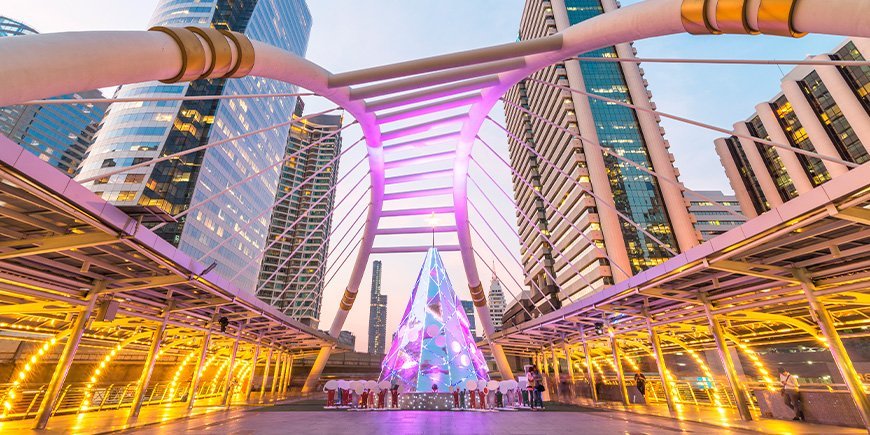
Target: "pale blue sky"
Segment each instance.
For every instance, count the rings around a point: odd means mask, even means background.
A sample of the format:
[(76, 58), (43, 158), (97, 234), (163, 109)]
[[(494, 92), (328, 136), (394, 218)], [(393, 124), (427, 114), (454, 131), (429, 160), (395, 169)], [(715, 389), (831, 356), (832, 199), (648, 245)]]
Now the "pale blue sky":
[[(420, 0), (307, 0), (315, 20), (307, 57), (334, 72), (338, 72), (512, 41), (515, 37), (524, 0), (443, 0), (436, 2)], [(749, 116), (758, 102), (772, 97), (779, 88), (779, 79), (790, 67), (663, 64), (644, 64), (653, 98), (660, 110), (725, 127)], [(44, 33), (62, 31), (144, 29), (157, 0), (0, 0), (0, 14), (22, 21)], [(796, 40), (768, 37), (679, 35), (637, 42), (639, 57), (783, 59), (800, 59), (832, 49), (842, 38), (814, 36)], [(731, 191), (712, 146), (716, 133), (666, 120), (664, 126), (684, 182), (691, 189)], [(398, 324), (423, 255), (380, 255), (384, 263), (383, 292), (389, 295), (388, 337)], [(366, 348), (370, 275), (367, 270), (360, 287), (360, 294), (345, 326), (357, 335), (357, 350)], [(519, 244), (514, 236), (505, 237), (509, 251), (500, 246), (472, 211), (472, 219), (508, 267), (508, 272), (497, 266), (508, 291), (515, 292), (519, 289), (506, 274), (511, 273), (521, 282), (515, 259)], [(321, 328), (328, 329), (345, 285), (351, 259), (325, 292)], [(458, 255), (446, 252), (444, 259), (454, 286), (462, 298), (468, 298), (467, 286)], [(473, 155), (489, 162), (485, 165), (506, 189), (510, 189), (510, 177), (506, 170), (478, 146)], [(495, 188), (487, 188), (487, 196), (493, 199), (510, 222), (515, 221), (512, 205)], [(481, 134), (506, 157), (506, 137), (489, 125)], [(488, 221), (502, 236), (512, 232), (497, 217)], [(345, 170), (363, 156), (361, 147), (358, 153), (349, 152), (343, 163)], [(306, 102), (311, 110), (328, 107), (327, 103), (315, 99)], [(345, 138), (347, 145), (359, 137), (359, 130), (350, 129)], [(486, 288), (491, 274), (484, 265), (478, 263)], [(472, 201), (486, 209), (485, 201), (472, 189)], [(339, 187), (339, 197), (349, 189), (348, 185)], [(625, 6), (641, 0), (623, 0)], [(475, 177), (480, 183), (489, 184), (483, 177)], [(450, 236), (444, 236), (444, 243), (451, 243)], [(488, 252), (480, 242), (476, 248)], [(348, 181), (357, 181), (353, 174)]]

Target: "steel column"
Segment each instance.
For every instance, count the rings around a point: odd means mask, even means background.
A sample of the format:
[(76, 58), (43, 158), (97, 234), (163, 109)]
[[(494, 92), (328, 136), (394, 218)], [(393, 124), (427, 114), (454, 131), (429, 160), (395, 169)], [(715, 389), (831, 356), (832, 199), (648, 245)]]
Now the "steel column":
[(192, 378), (189, 392), (188, 411), (193, 408), (196, 396), (197, 388), (202, 376), (211, 339), (211, 328), (204, 333), (202, 347), (197, 367)]
[(822, 302), (816, 297), (814, 284), (804, 269), (794, 274), (801, 282), (801, 286), (806, 296), (815, 318), (826, 340), (835, 363), (848, 388), (854, 402), (867, 430), (870, 431), (870, 400), (864, 390), (863, 382), (854, 367), (853, 363), (844, 346), (835, 326), (834, 320)]
[(263, 403), (264, 399), (264, 395), (266, 390), (266, 384), (269, 374), (270, 369), (270, 365), (273, 353), (273, 347), (269, 347), (269, 352), (267, 356), (262, 380), (260, 388), (261, 388), (258, 401), (259, 403)]
[(741, 383), (726, 343), (724, 333), (721, 326), (712, 313), (712, 305), (703, 294), (700, 299), (704, 302), (705, 311), (709, 324), (717, 349), (722, 364), (735, 397), (737, 408), (741, 418), (745, 421), (751, 421), (752, 418), (747, 399), (746, 391)]
[(303, 393), (312, 392), (320, 380), (320, 376), (328, 360), (332, 350), (332, 346), (323, 346), (320, 350), (313, 364), (302, 390)]
[(163, 318), (160, 324), (154, 334), (147, 358), (135, 390), (129, 418), (134, 419), (139, 415), (147, 387), (159, 354), (162, 340), (169, 318), (174, 307), (174, 302), (170, 300), (164, 311)]
[(608, 324), (608, 336), (610, 341), (618, 383), (622, 399), (624, 405), (630, 405), (629, 395), (628, 395), (621, 359), (621, 353), (617, 341), (615, 337), (615, 333), (612, 327)]
[(567, 367), (567, 371), (569, 378), (569, 380), (572, 385), (575, 383), (574, 378), (574, 372), (571, 359), (571, 353), (568, 344), (564, 340), (564, 335), (563, 338), (563, 351), (565, 354), (566, 363)]
[(581, 341), (582, 345), (587, 368), (588, 384), (589, 384), (593, 401), (598, 401), (598, 396), (596, 388), (594, 369), (591, 358), (588, 345), (584, 336)]
[(229, 404), (230, 395), (232, 388), (233, 372), (240, 339), (243, 330), (243, 326), (239, 325), (236, 337), (233, 344), (228, 364), (224, 390), (220, 405), (225, 406)]
[(252, 364), (251, 373), (246, 388), (245, 401), (249, 400), (252, 390), (254, 379), (255, 373), (256, 375), (257, 362), (259, 358), (260, 350), (261, 348), (259, 340), (257, 346), (256, 344), (254, 355), (252, 359)]
[(286, 398), (286, 393), (289, 387), (289, 384), (292, 378), (292, 370), (294, 361), (293, 357), (288, 354), (287, 359), (288, 357), (288, 362), (285, 376), (283, 380), (282, 387), (282, 393)]
[(94, 287), (88, 295), (85, 307), (81, 310), (77, 319), (71, 327), (72, 330), (47, 387), (43, 400), (36, 415), (34, 428), (40, 430), (45, 428), (54, 408), (75, 355), (88, 320), (93, 310), (98, 296), (105, 288), (105, 282), (97, 281)]
[(272, 397), (272, 401), (276, 400), (275, 399), (276, 394), (276, 388), (278, 384), (278, 380), (281, 372), (282, 358), (283, 353), (279, 352), (276, 356), (275, 367), (275, 371), (272, 378), (272, 384), (270, 390), (270, 394)]
[(653, 348), (653, 353), (656, 360), (658, 371), (662, 382), (665, 399), (669, 410), (672, 412), (676, 412), (676, 406), (671, 392), (667, 374), (667, 370), (664, 359), (664, 355), (661, 346), (661, 342), (650, 318), (647, 317), (646, 321), (651, 344)]

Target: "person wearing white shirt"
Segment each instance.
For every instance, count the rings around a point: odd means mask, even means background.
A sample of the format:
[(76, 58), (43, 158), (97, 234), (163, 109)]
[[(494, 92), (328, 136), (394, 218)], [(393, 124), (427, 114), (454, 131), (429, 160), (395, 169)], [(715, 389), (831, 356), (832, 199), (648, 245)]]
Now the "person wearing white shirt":
[(795, 411), (794, 421), (802, 421), (804, 420), (797, 376), (792, 374), (783, 368), (779, 368), (779, 374), (781, 386), (781, 394), (783, 397), (786, 405), (791, 409)]

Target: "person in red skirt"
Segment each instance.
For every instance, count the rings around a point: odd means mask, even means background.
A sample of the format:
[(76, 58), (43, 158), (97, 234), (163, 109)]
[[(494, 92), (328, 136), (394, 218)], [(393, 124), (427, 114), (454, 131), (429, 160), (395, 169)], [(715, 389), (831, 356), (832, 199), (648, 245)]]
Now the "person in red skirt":
[(451, 387), (452, 393), (453, 395), (454, 409), (458, 409), (459, 407), (459, 393), (458, 388), (454, 387)]
[(364, 409), (367, 408), (369, 391), (368, 389), (364, 389), (363, 393), (361, 395), (361, 405), (360, 407)]
[(350, 406), (350, 398), (351, 394), (350, 389), (346, 388), (342, 390), (342, 403), (345, 407)]
[(479, 408), (482, 409), (486, 409), (486, 395), (488, 392), (488, 388), (484, 388), (484, 389), (479, 391)]
[(334, 407), (335, 405), (335, 397), (336, 393), (335, 389), (325, 389), (325, 390), (327, 394), (327, 407)]
[(477, 407), (476, 401), (477, 395), (475, 391), (471, 390), (469, 390), (470, 396), (470, 408), (472, 409), (476, 409)]
[(377, 408), (380, 409), (384, 409), (385, 407), (385, 397), (387, 392), (385, 389), (381, 389), (378, 393), (378, 403)]

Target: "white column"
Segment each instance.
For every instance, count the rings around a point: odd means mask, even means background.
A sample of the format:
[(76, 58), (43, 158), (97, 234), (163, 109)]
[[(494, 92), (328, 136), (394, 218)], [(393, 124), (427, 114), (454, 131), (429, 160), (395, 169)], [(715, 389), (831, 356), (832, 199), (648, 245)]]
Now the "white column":
[[(812, 184), (807, 176), (799, 159), (794, 151), (781, 148), (776, 148), (776, 152), (779, 156), (798, 194), (802, 194), (809, 191), (813, 188)], [(776, 115), (768, 103), (760, 103), (754, 108), (772, 141), (784, 145), (791, 145), (789, 138), (782, 129)]]
[[(781, 88), (783, 93), (790, 103), (796, 116), (805, 130), (817, 153), (828, 156), (840, 158), (841, 157), (827, 131), (820, 121), (817, 114), (808, 101), (805, 94), (796, 81), (790, 80), (786, 80), (781, 83)], [(826, 160), (822, 161), (832, 178), (848, 172), (848, 168), (844, 165)]]
[[(738, 138), (741, 146), (750, 164), (751, 169), (759, 183), (770, 206), (774, 207), (784, 204), (776, 187), (775, 183), (768, 170), (755, 143), (750, 140), (742, 138)], [(743, 121), (734, 124), (734, 131), (739, 134), (747, 136), (751, 135), (745, 123)]]
[[(698, 237), (690, 216), (683, 193), (683, 189), (673, 184), (659, 181), (658, 183), (663, 199), (674, 233), (680, 251), (686, 251), (699, 243)], [(650, 161), (656, 174), (661, 178), (678, 181), (674, 166), (659, 124), (652, 113), (641, 111), (634, 111), (639, 123)], [(653, 110), (647, 88), (643, 81), (639, 65), (634, 62), (620, 63), (630, 95), (632, 103), (642, 108)], [(615, 46), (618, 58), (635, 59), (634, 52), (629, 43), (622, 43)], [(602, 5), (605, 11), (609, 12), (617, 9), (616, 0), (602, 0)]]
[[(870, 152), (870, 117), (836, 66), (817, 66), (816, 71), (824, 84), (867, 151)], [(813, 57), (814, 60), (820, 60), (829, 61), (830, 57), (826, 55), (822, 55)]]
[[(615, 207), (602, 151), (585, 141), (582, 142), (590, 179), (594, 193), (599, 197), (595, 199), (605, 245), (605, 249), (610, 260), (620, 267), (612, 267), (611, 272), (615, 282), (619, 282), (630, 277), (625, 273), (631, 273), (631, 266), (622, 233), (620, 219), (613, 207)], [(571, 97), (576, 113), (577, 120), (581, 135), (585, 138), (596, 143), (599, 141), (589, 101), (587, 97), (572, 92)], [(570, 88), (585, 92), (586, 88), (578, 61), (573, 60), (564, 62)], [(570, 26), (564, 0), (551, 0), (552, 7), (558, 31), (562, 31)]]
[(724, 138), (719, 138), (714, 141), (716, 151), (719, 156), (727, 177), (728, 178), (740, 205), (742, 213), (750, 219), (758, 215), (752, 201), (751, 196), (745, 184), (743, 179)]

